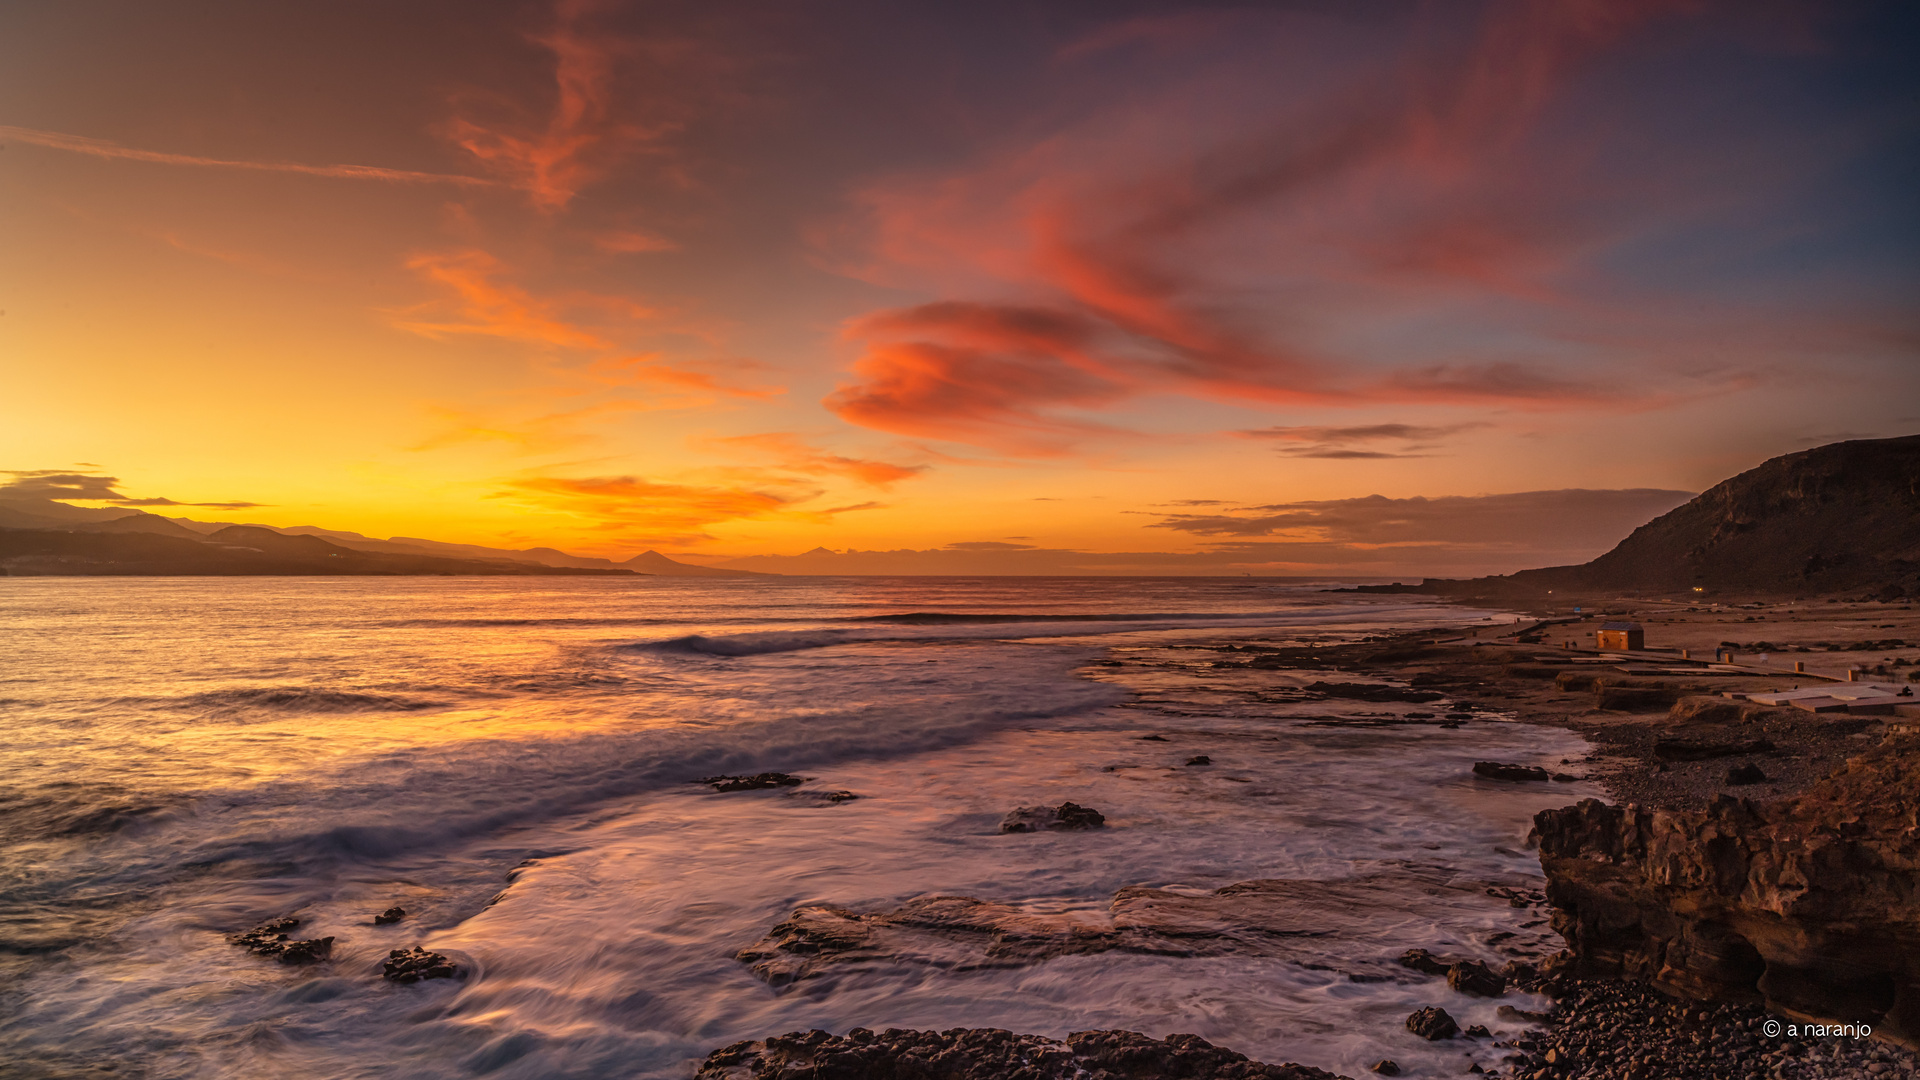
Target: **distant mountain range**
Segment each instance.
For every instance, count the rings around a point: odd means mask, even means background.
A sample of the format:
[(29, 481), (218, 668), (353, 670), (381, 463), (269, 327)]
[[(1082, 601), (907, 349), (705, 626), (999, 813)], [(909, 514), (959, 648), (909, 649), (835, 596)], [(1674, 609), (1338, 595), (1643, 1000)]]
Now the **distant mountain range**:
[(771, 575), (679, 563), (653, 550), (622, 561), (571, 555), (553, 548), (501, 549), (412, 538), (375, 539), (354, 533), (308, 526), (280, 527), (210, 523), (118, 508), (89, 509), (45, 499), (0, 501), (0, 576), (203, 575), (502, 575), (759, 577)]
[(1789, 595), (1866, 593), (1889, 599), (1920, 595), (1920, 435), (1889, 439), (1840, 442), (1775, 458), (1727, 480), (1638, 529), (1609, 552), (1585, 564), (1529, 570), (1503, 576), (1466, 580), (1429, 580), (1418, 586), (1367, 586), (1362, 591), (1424, 592), (1451, 595), (1538, 595), (1548, 592), (1689, 593), (1696, 589), (1715, 593)]

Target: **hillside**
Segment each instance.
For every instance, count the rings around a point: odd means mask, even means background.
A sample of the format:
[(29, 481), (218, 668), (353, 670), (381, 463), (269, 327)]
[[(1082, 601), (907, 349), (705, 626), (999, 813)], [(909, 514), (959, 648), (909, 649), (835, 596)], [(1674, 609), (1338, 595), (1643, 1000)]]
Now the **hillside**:
[(149, 522), (135, 521), (117, 529), (90, 522), (64, 528), (0, 527), (0, 576), (142, 576), (476, 575), (497, 576), (552, 575), (629, 576), (631, 570), (552, 567), (506, 560), (478, 560), (358, 551), (312, 536), (296, 536), (254, 526), (226, 526), (207, 536), (164, 534)]
[(1682, 506), (1642, 526), (1607, 553), (1583, 565), (1539, 569), (1468, 581), (1429, 581), (1420, 586), (1372, 587), (1365, 591), (1407, 591), (1491, 595), (1567, 591), (1677, 593), (1699, 589), (1716, 593), (1801, 595), (1868, 592), (1890, 598), (1920, 594), (1920, 435), (1890, 439), (1841, 442), (1775, 458), (1721, 483)]

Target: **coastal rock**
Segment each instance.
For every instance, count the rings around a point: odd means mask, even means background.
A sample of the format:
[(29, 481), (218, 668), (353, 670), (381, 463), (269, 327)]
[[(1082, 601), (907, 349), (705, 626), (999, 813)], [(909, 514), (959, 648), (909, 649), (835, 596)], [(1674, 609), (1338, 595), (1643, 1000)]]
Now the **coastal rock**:
[(257, 955), (274, 958), (287, 965), (301, 965), (320, 962), (330, 958), (334, 938), (330, 936), (316, 939), (294, 940), (287, 932), (299, 926), (301, 919), (289, 916), (267, 921), (243, 933), (229, 937), (229, 942)]
[(1384, 1059), (1372, 1065), (1370, 1071), (1385, 1076), (1396, 1076), (1400, 1075), (1400, 1069), (1396, 1062), (1390, 1059)]
[(388, 925), (400, 921), (406, 917), (407, 913), (405, 909), (395, 906), (375, 915), (372, 920), (373, 925)]
[(417, 946), (407, 950), (396, 949), (391, 951), (383, 966), (383, 976), (390, 981), (405, 984), (427, 979), (454, 977), (458, 969), (447, 956)]
[(1472, 770), (1475, 775), (1496, 780), (1526, 782), (1544, 782), (1550, 779), (1549, 771), (1542, 767), (1492, 762), (1476, 762)]
[(1009, 1080), (1083, 1080), (1088, 1077), (1122, 1080), (1346, 1080), (1323, 1070), (1291, 1063), (1279, 1065), (1261, 1063), (1192, 1035), (1175, 1034), (1161, 1041), (1132, 1031), (1087, 1031), (1070, 1033), (1064, 1042), (997, 1029), (954, 1029), (940, 1032), (893, 1029), (878, 1033), (859, 1028), (839, 1037), (823, 1031), (796, 1032), (759, 1041), (737, 1043), (711, 1053), (697, 1069), (694, 1080)]
[(1506, 993), (1506, 981), (1503, 976), (1491, 970), (1484, 964), (1474, 961), (1463, 961), (1451, 965), (1446, 972), (1448, 987), (1454, 991), (1472, 996), (1487, 997), (1499, 997)]
[(1022, 833), (1043, 831), (1086, 830), (1101, 828), (1105, 822), (1104, 816), (1097, 811), (1071, 802), (1065, 802), (1056, 807), (1019, 807), (1007, 814), (1000, 826), (1001, 833)]
[(1631, 978), (1695, 998), (1764, 1003), (1771, 1010), (1829, 1021), (1871, 1024), (1877, 1036), (1920, 1046), (1920, 795), (1920, 739), (1893, 736), (1800, 796), (1763, 804), (1722, 795), (1705, 811), (1654, 811), (1590, 801), (1536, 815), (1535, 826), (1555, 927), (1572, 949), (1567, 974), (1587, 978)]
[(1425, 703), (1442, 699), (1445, 695), (1436, 691), (1374, 683), (1338, 683), (1317, 681), (1307, 685), (1303, 690), (1330, 698), (1380, 703), (1389, 702)]
[[(1234, 954), (1320, 964), (1329, 953), (1374, 939), (1382, 919), (1403, 919), (1410, 895), (1446, 902), (1484, 901), (1484, 883), (1457, 878), (1440, 868), (1407, 868), (1401, 872), (1334, 881), (1270, 879), (1241, 882), (1201, 895), (1135, 886), (1119, 890), (1105, 912), (1036, 913), (1016, 905), (962, 896), (923, 896), (889, 910), (861, 912), (825, 903), (800, 907), (762, 939), (735, 954), (756, 975), (775, 985), (786, 985), (840, 965), (878, 962), (923, 964), (953, 970), (1022, 966), (1062, 955), (1120, 951), (1182, 957)], [(1349, 974), (1374, 979), (1392, 977), (1396, 968), (1390, 961), (1345, 960)], [(1548, 939), (1542, 931), (1525, 948), (1547, 947)], [(1445, 975), (1450, 959), (1435, 973)]]
[(1401, 965), (1429, 975), (1446, 976), (1452, 964), (1434, 956), (1425, 949), (1410, 949), (1398, 959)]
[(698, 781), (708, 785), (718, 792), (731, 792), (801, 785), (803, 778), (780, 772), (764, 772), (751, 775), (725, 775), (706, 777)]
[(1211, 758), (1206, 755), (1198, 755), (1188, 759), (1185, 764), (1188, 766), (1206, 766), (1212, 764)]
[(1460, 1030), (1456, 1021), (1445, 1010), (1438, 1007), (1425, 1007), (1409, 1015), (1406, 1020), (1406, 1029), (1419, 1037), (1431, 1041), (1451, 1039), (1458, 1035)]

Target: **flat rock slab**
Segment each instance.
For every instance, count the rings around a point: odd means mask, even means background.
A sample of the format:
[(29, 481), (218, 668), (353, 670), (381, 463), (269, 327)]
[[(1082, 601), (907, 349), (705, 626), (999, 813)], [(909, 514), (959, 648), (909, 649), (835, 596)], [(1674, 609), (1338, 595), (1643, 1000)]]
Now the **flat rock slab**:
[(1192, 1035), (1177, 1034), (1160, 1041), (1132, 1031), (1075, 1031), (1062, 1042), (998, 1029), (955, 1029), (940, 1032), (893, 1029), (878, 1033), (858, 1028), (841, 1037), (818, 1030), (735, 1044), (713, 1052), (699, 1066), (694, 1080), (995, 1080), (1017, 1077), (1026, 1080), (1173, 1080), (1348, 1080), (1335, 1074), (1299, 1064), (1266, 1065)]
[[(825, 904), (803, 906), (735, 957), (772, 985), (787, 985), (843, 964), (916, 963), (956, 970), (1022, 966), (1064, 955), (1119, 951), (1168, 956), (1252, 955), (1321, 965), (1327, 955), (1343, 955), (1342, 943), (1375, 943), (1403, 924), (1408, 935), (1422, 932), (1412, 898), (1484, 902), (1485, 882), (1464, 880), (1440, 868), (1408, 867), (1403, 870), (1338, 881), (1270, 879), (1241, 882), (1201, 895), (1139, 886), (1119, 890), (1105, 912), (1045, 913), (967, 896), (926, 896), (889, 910), (866, 912)], [(1392, 978), (1404, 970), (1391, 957), (1346, 960), (1348, 973)]]
[(1475, 775), (1496, 780), (1522, 782), (1545, 782), (1551, 779), (1550, 773), (1542, 767), (1492, 762), (1476, 762), (1472, 770)]

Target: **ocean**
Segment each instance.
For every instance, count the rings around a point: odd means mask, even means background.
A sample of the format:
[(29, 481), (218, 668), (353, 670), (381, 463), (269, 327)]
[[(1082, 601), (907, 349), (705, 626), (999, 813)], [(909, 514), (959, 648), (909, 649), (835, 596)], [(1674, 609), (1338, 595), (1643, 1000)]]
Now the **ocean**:
[[(1460, 728), (1386, 722), (1425, 705), (1322, 699), (1302, 688), (1339, 673), (1246, 668), (1244, 646), (1331, 645), (1402, 631), (1510, 621), (1508, 614), (1257, 579), (794, 578), (751, 579), (563, 578), (0, 579), (0, 1075), (157, 1077), (683, 1077), (712, 1048), (796, 1029), (1001, 1027), (1057, 1037), (1090, 1027), (1194, 1033), (1262, 1060), (1300, 1062), (1357, 1076), (1385, 1056), (1411, 1075), (1456, 1075), (1499, 1051), (1412, 1039), (1400, 1021), (1419, 1006), (1442, 1003), (1462, 1022), (1502, 1027), (1493, 1002), (1462, 998), (1390, 962), (1407, 947), (1500, 957), (1548, 940), (1542, 916), (1499, 895), (1542, 880), (1524, 839), (1533, 812), (1599, 793), (1584, 783), (1504, 786), (1471, 777), (1476, 759), (1552, 764), (1588, 753), (1578, 737), (1481, 712)], [(964, 895), (1096, 925), (1119, 889), (1143, 885), (1191, 896), (1254, 879), (1385, 882), (1393, 902), (1355, 929), (1211, 955), (1173, 956), (1115, 950), (995, 964), (936, 949), (840, 966), (776, 987), (734, 957), (803, 904), (879, 912), (924, 895)], [(295, 937), (335, 937), (330, 961), (292, 968), (234, 947), (228, 936), (286, 914), (303, 920)], [(1008, 810), (1072, 800), (1107, 816), (1100, 831), (1002, 835)], [(462, 975), (401, 986), (380, 978), (389, 950), (418, 945), (450, 956)], [(770, 770), (808, 777), (801, 787), (719, 794), (698, 779)], [(395, 905), (408, 917), (375, 927), (370, 916)]]

